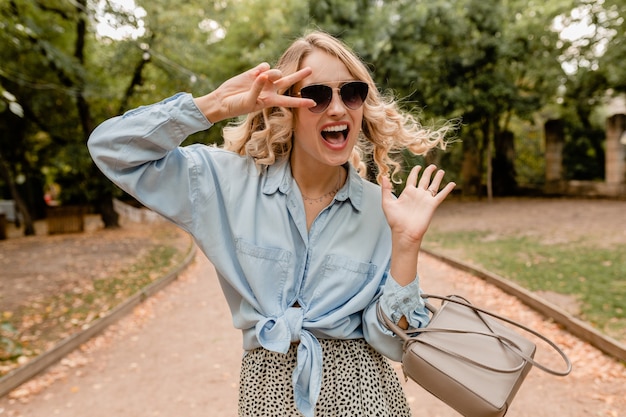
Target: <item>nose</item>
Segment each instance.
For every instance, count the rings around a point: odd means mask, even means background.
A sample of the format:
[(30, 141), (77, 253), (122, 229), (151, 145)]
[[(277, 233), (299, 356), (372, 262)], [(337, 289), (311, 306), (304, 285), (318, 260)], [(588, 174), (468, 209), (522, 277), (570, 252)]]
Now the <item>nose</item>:
[(341, 98), (339, 88), (334, 88), (332, 96), (331, 101), (327, 110), (328, 113), (333, 115), (340, 114), (344, 114), (346, 111), (346, 107)]

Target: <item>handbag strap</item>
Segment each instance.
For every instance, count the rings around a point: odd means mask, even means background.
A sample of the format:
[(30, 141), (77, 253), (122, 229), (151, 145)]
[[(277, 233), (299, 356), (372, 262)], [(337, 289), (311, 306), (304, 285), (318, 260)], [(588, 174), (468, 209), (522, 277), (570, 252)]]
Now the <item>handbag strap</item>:
[(435, 333), (439, 332), (463, 334), (473, 334), (497, 339), (507, 348), (520, 357), (520, 363), (516, 366), (512, 368), (496, 368), (483, 363), (478, 362), (466, 356), (457, 353), (435, 344), (428, 342), (422, 338), (416, 337), (410, 338), (409, 343), (421, 343), (430, 346), (447, 354), (458, 358), (479, 367), (496, 372), (503, 373), (514, 373), (519, 371), (525, 366), (526, 362), (535, 363), (533, 359), (524, 353), (518, 345), (510, 339), (496, 333), (492, 333), (454, 329), (425, 328), (419, 329), (419, 333), (431, 332)]
[[(405, 341), (412, 340), (419, 341), (419, 338), (411, 338), (411, 334), (427, 332), (470, 333), (476, 334), (488, 337), (493, 337), (501, 341), (504, 345), (523, 359), (540, 369), (548, 373), (559, 376), (566, 376), (572, 371), (572, 365), (566, 354), (551, 340), (542, 334), (520, 323), (508, 318), (482, 308), (475, 306), (463, 297), (457, 295), (447, 296), (442, 296), (431, 294), (422, 294), (422, 298), (432, 298), (461, 305), (473, 310), (483, 321), (491, 331), (492, 333), (473, 331), (455, 329), (435, 328), (421, 328), (404, 330), (391, 321), (382, 310), (380, 303), (378, 307), (378, 313), (383, 322), (387, 324), (388, 328)], [(510, 324), (532, 334), (542, 340), (550, 346), (559, 354), (566, 364), (566, 368), (564, 371), (554, 370), (538, 362), (522, 352), (518, 345), (509, 339), (496, 333), (483, 318), (480, 313), (485, 314), (494, 318)], [(495, 369), (476, 362), (469, 358), (463, 357), (464, 360), (484, 368), (500, 372), (514, 372), (522, 367), (508, 369)], [(461, 357), (461, 355), (456, 354), (437, 346), (432, 346), (438, 349), (454, 356)], [(427, 303), (427, 307), (432, 313), (436, 312), (436, 308)]]
[(525, 355), (518, 349), (514, 351), (538, 368), (548, 373), (559, 376), (566, 376), (572, 371), (572, 365), (569, 359), (562, 349), (557, 346), (553, 341), (537, 331), (529, 327), (511, 319), (482, 308), (473, 305), (466, 299), (458, 295), (450, 296), (441, 296), (430, 294), (423, 294), (423, 298), (432, 298), (439, 299), (443, 301), (451, 302), (470, 308), (478, 314), (483, 313), (494, 318), (510, 324), (523, 330), (537, 337), (553, 348), (561, 357), (565, 363), (566, 369), (563, 371), (554, 370), (544, 365)]
[[(382, 311), (382, 307), (378, 304), (377, 309), (377, 313), (379, 320), (384, 322), (388, 328), (398, 335), (405, 343), (405, 349), (413, 343), (420, 343), (431, 347), (447, 354), (474, 365), (494, 372), (505, 373), (514, 373), (520, 371), (526, 364), (525, 360), (526, 356), (515, 342), (499, 334), (457, 329), (426, 328), (403, 330), (397, 325)], [(432, 333), (441, 332), (463, 334), (476, 334), (497, 339), (507, 347), (513, 347), (515, 353), (519, 356), (523, 356), (520, 360), (520, 364), (512, 368), (496, 368), (476, 361), (466, 356), (457, 353), (435, 344), (430, 343), (423, 338), (414, 336), (418, 333), (434, 332)], [(433, 312), (437, 311), (429, 305), (426, 307)], [(483, 321), (485, 319), (480, 317)]]

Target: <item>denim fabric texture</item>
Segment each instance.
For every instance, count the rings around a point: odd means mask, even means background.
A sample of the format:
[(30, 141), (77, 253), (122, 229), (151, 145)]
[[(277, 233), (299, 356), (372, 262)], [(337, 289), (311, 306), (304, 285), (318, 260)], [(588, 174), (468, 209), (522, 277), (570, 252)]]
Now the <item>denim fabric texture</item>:
[(311, 415), (320, 390), (322, 361), (319, 338), (354, 339), (363, 338), (382, 354), (397, 361), (401, 358), (402, 342), (377, 320), (376, 303), (380, 300), (384, 312), (396, 321), (405, 315), (412, 327), (422, 327), (428, 322), (428, 313), (420, 296), (419, 279), (402, 288), (388, 274), (391, 252), (391, 233), (382, 210), (380, 187), (361, 178), (352, 166), (348, 165), (348, 180), (307, 231), (303, 199), (286, 160), (260, 170), (251, 159), (217, 147), (198, 144), (181, 147), (181, 143), (191, 134), (208, 129), (213, 126), (198, 109), (190, 94), (180, 93), (159, 103), (138, 108), (103, 123), (91, 135), (88, 146), (96, 164), (116, 184), (146, 206), (162, 215), (191, 234), (199, 247), (214, 265), (233, 317), (234, 326), (242, 331), (245, 351), (260, 347), (285, 354), (293, 342), (298, 342), (297, 363), (293, 378), (297, 406), (306, 415)]

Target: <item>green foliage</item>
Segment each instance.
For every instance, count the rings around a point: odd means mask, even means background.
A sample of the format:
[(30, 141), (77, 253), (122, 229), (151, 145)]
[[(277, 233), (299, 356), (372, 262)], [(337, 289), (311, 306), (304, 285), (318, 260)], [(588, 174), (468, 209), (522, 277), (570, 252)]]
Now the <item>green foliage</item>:
[[(451, 118), (462, 118), (461, 142), (444, 155), (434, 156), (460, 184), (473, 173), (461, 172), (469, 152), (475, 154), (478, 179), (484, 178), (488, 145), (499, 140), (507, 130), (516, 132), (517, 178), (523, 185), (541, 182), (541, 136), (536, 134), (537, 114), (548, 106), (567, 119), (570, 133), (566, 150), (566, 170), (571, 178), (598, 178), (603, 164), (602, 140), (591, 118), (609, 91), (626, 91), (622, 59), (625, 50), (623, 17), (626, 13), (623, 1), (559, 0), (548, 2), (481, 0), (432, 1), (396, 0), (237, 0), (190, 1), (158, 0), (135, 0), (145, 13), (126, 10), (112, 2), (12, 0), (0, 3), (0, 87), (15, 98), (14, 103), (0, 99), (0, 157), (10, 162), (11, 176), (63, 181), (69, 200), (94, 201), (111, 193), (111, 186), (97, 174), (82, 147), (91, 129), (104, 119), (184, 90), (196, 95), (211, 91), (226, 79), (263, 61), (273, 63), (293, 39), (309, 29), (320, 28), (345, 40), (368, 63), (380, 88), (403, 98), (403, 105), (417, 114), (429, 126)], [(557, 16), (566, 25), (587, 19), (598, 30), (581, 41), (560, 39), (552, 24)], [(135, 29), (120, 39), (107, 38), (95, 30), (105, 17), (117, 28)], [(194, 135), (189, 141), (216, 143), (221, 141), (219, 127)], [(574, 74), (564, 73), (561, 62), (569, 62), (580, 70)], [(597, 56), (598, 45), (604, 46), (606, 53)], [(89, 30), (81, 34), (81, 23), (86, 22)], [(11, 110), (21, 106), (22, 118)], [(591, 156), (592, 164), (580, 163)]]
[(565, 121), (568, 133), (564, 153), (564, 165), (567, 179), (593, 180), (604, 179), (604, 136), (605, 120), (595, 120), (598, 108), (604, 105), (609, 98), (626, 92), (626, 77), (623, 69), (623, 57), (626, 50), (624, 17), (626, 13), (626, 3), (620, 0), (597, 1), (585, 0), (579, 2), (573, 10), (562, 15), (563, 20), (569, 25), (584, 24), (589, 30), (583, 36), (572, 40), (562, 50), (561, 61), (567, 62), (574, 72), (568, 73), (564, 85), (562, 116)]
[(565, 179), (596, 181), (603, 181), (605, 174), (604, 155), (604, 150), (602, 146), (605, 138), (605, 133), (603, 129), (594, 129), (590, 127), (586, 129), (574, 122), (569, 127), (566, 133), (566, 141), (563, 150), (563, 166), (567, 168), (564, 174)]
[(23, 351), (23, 346), (18, 340), (18, 332), (11, 322), (7, 321), (3, 321), (0, 325), (0, 361), (14, 361), (22, 355)]
[[(370, 63), (377, 83), (385, 90), (391, 90), (404, 99), (407, 108), (421, 107), (420, 115), (428, 124), (442, 119), (461, 118), (465, 126), (459, 134), (466, 152), (479, 153), (478, 162), (488, 160), (483, 156), (489, 143), (500, 139), (503, 132), (512, 129), (510, 122), (513, 118), (532, 121), (533, 115), (554, 97), (564, 74), (559, 61), (558, 35), (549, 29), (554, 16), (572, 7), (568, 1), (552, 2), (548, 5), (516, 1), (503, 3), (496, 0), (459, 0), (452, 2), (418, 2), (412, 1), (360, 2), (332, 1), (310, 2), (312, 18), (331, 28), (331, 33), (342, 35)], [(456, 163), (445, 167), (454, 177), (462, 177), (461, 166), (464, 157), (442, 158), (443, 163)], [(346, 3), (361, 5), (358, 14), (354, 14)], [(479, 177), (483, 166), (479, 164)]]
[[(85, 138), (76, 103), (83, 84), (86, 71), (75, 54), (76, 37), (75, 22), (80, 20), (81, 13), (76, 6), (66, 2), (49, 2), (45, 5), (29, 0), (0, 2), (1, 23), (0, 42), (3, 46), (0, 51), (0, 82), (13, 96), (24, 111), (20, 120), (6, 112), (0, 113), (0, 155), (7, 159), (13, 182), (20, 183), (22, 177), (26, 183), (25, 188), (32, 190), (39, 188), (34, 196), (23, 196), (33, 211), (42, 203), (44, 170), (50, 164), (57, 160), (59, 150)], [(5, 185), (8, 179), (3, 177)], [(3, 198), (12, 198), (5, 194)]]
[(543, 138), (543, 131), (539, 123), (531, 123), (514, 119), (512, 122), (511, 129), (515, 135), (515, 170), (517, 175), (517, 179), (520, 189), (539, 189), (545, 183), (545, 148)]

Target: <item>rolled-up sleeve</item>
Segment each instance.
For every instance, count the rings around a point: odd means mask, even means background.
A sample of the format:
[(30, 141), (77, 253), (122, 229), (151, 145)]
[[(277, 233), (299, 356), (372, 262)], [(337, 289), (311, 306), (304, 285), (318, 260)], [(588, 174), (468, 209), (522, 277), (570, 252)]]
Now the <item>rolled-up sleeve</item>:
[(421, 328), (428, 324), (430, 317), (429, 313), (421, 296), (422, 292), (420, 288), (418, 275), (410, 284), (403, 286), (399, 285), (389, 273), (382, 287), (381, 297), (376, 297), (371, 305), (365, 310), (363, 318), (364, 322), (364, 336), (373, 347), (382, 354), (395, 361), (400, 361), (402, 356), (402, 339), (398, 337), (378, 319), (377, 305), (380, 304), (382, 311), (396, 323), (404, 316), (409, 323), (409, 328)]
[(428, 311), (425, 306), (425, 303), (421, 296), (422, 292), (420, 288), (418, 275), (410, 284), (401, 287), (390, 274), (385, 283), (383, 293), (380, 299), (381, 306), (384, 313), (388, 315), (394, 323), (398, 323), (400, 319), (405, 316), (411, 328), (419, 328), (425, 326), (429, 320), (429, 316)]

